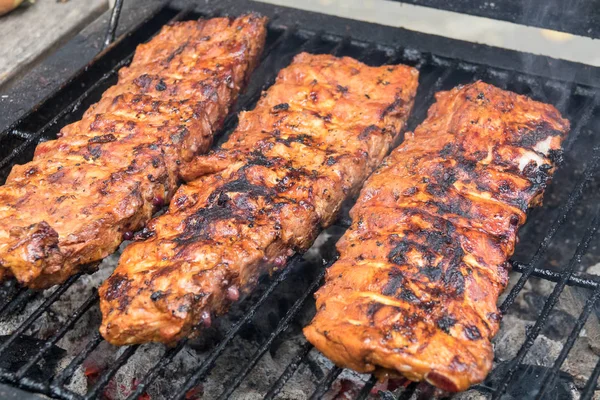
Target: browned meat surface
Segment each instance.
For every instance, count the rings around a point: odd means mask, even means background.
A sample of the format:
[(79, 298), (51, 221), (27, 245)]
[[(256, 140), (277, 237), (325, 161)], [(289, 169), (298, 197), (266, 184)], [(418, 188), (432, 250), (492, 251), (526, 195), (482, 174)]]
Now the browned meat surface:
[(148, 221), (154, 211), (172, 197), (180, 181), (180, 169), (192, 161), (194, 156), (209, 149), (214, 134), (221, 126), (228, 111), (258, 60), (266, 36), (265, 19), (254, 15), (247, 15), (234, 20), (224, 18), (176, 23), (166, 27), (152, 40), (138, 47), (131, 65), (120, 70), (118, 83), (106, 91), (99, 102), (89, 108), (81, 120), (63, 128), (55, 140), (42, 143), (37, 147), (33, 161), (13, 168), (4, 186), (0, 190), (0, 277), (13, 275), (22, 283), (34, 288), (44, 288), (63, 281), (86, 264), (99, 260), (115, 251), (124, 238), (128, 238)]
[(492, 366), (493, 352), (490, 340), (498, 330), (501, 317), (496, 305), (498, 297), (507, 284), (508, 258), (513, 252), (518, 228), (525, 222), (527, 208), (540, 204), (544, 189), (554, 171), (556, 158), (569, 125), (555, 108), (480, 82), (436, 94), (437, 102), (430, 108), (427, 119), (391, 154), (368, 180), (351, 212), (353, 224), (338, 244), (340, 259), (328, 269), (325, 284), (317, 293), (317, 315), (304, 332), (309, 341), (338, 365), (364, 372), (403, 375), (412, 380), (424, 380), (444, 390), (461, 391), (484, 379)]
[(321, 229), (332, 223), (344, 199), (357, 193), (364, 180), (388, 152), (393, 141), (403, 129), (412, 105), (417, 85), (417, 70), (402, 65), (369, 67), (353, 59), (303, 53), (295, 57), (292, 64), (280, 72), (275, 84), (263, 96), (253, 111), (241, 114), (238, 128), (221, 148), (199, 159), (184, 170), (184, 176), (198, 179), (181, 187), (173, 198), (168, 213), (151, 221), (146, 229), (148, 240), (135, 242), (126, 248), (114, 273), (100, 288), (102, 319), (101, 333), (109, 342), (119, 345), (153, 341), (170, 343), (184, 337), (197, 335), (202, 327), (210, 324), (212, 318), (227, 311), (231, 303), (253, 288), (260, 275), (283, 267), (290, 256), (309, 247)]

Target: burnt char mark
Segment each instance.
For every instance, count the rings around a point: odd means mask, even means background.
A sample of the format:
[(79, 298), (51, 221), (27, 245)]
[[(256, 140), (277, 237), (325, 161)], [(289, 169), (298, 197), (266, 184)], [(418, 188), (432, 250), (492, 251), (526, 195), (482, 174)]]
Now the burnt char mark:
[(457, 323), (456, 319), (448, 315), (444, 315), (437, 320), (436, 323), (439, 328), (446, 333), (449, 333), (451, 328)]
[(544, 189), (549, 181), (550, 177), (549, 171), (552, 167), (547, 164), (544, 164), (538, 168), (536, 162), (531, 162), (527, 164), (523, 170), (523, 175), (531, 182), (534, 189)]
[(446, 195), (448, 189), (449, 188), (438, 185), (432, 183), (428, 183), (425, 188), (426, 192), (434, 196), (438, 197), (442, 197)]
[(153, 292), (150, 297), (151, 300), (153, 301), (157, 301), (165, 296), (165, 293), (162, 291), (158, 290), (158, 291)]
[(563, 132), (555, 130), (551, 127), (547, 121), (542, 121), (529, 130), (519, 130), (517, 139), (513, 141), (514, 145), (532, 150), (536, 144), (552, 136), (562, 136)]
[(348, 92), (348, 88), (347, 86), (343, 86), (338, 84), (335, 89), (343, 94)]
[(464, 331), (466, 336), (469, 340), (478, 340), (482, 338), (481, 334), (479, 330), (476, 326), (472, 325), (470, 325), (464, 327)]
[(239, 219), (240, 217), (233, 212), (230, 202), (226, 202), (223, 206), (216, 205), (216, 206), (203, 207), (185, 219), (184, 224), (185, 226), (183, 231), (174, 241), (179, 245), (185, 245), (196, 242), (196, 241), (209, 239), (209, 234), (206, 228), (209, 224), (219, 220), (234, 219)]
[(283, 144), (287, 146), (288, 147), (290, 147), (292, 143), (300, 143), (306, 145), (310, 145), (313, 141), (311, 137), (309, 135), (305, 134), (300, 134), (298, 135), (289, 137), (285, 139), (278, 137), (276, 137), (275, 141)]
[(444, 278), (444, 282), (445, 286), (449, 289), (448, 294), (452, 294), (456, 296), (459, 296), (463, 294), (465, 289), (465, 279), (456, 263), (452, 263), (445, 273)]
[[(209, 205), (198, 210), (194, 213), (186, 218), (184, 222), (185, 227), (184, 230), (175, 240), (176, 244), (183, 245), (192, 243), (198, 240), (209, 239), (210, 235), (206, 228), (211, 224), (217, 221), (230, 219), (247, 221), (252, 220), (251, 207), (248, 202), (248, 198), (268, 197), (270, 198), (274, 195), (274, 191), (268, 188), (261, 186), (252, 184), (247, 180), (246, 176), (243, 175), (237, 179), (226, 183), (211, 193), (208, 198)], [(236, 197), (234, 201), (226, 193), (242, 193), (245, 195)]]
[(425, 267), (420, 270), (420, 271), (423, 275), (429, 279), (429, 281), (434, 282), (439, 281), (443, 274), (443, 270), (441, 268), (437, 267)]
[(433, 229), (420, 229), (415, 227), (413, 234), (417, 236), (419, 240), (415, 241), (404, 238), (393, 240), (394, 246), (388, 254), (388, 260), (395, 264), (401, 265), (407, 262), (405, 255), (406, 252), (412, 249), (418, 251), (426, 262), (425, 267), (420, 269), (431, 268), (427, 272), (435, 279), (439, 278), (439, 272), (434, 271), (440, 267), (436, 263), (436, 259), (440, 254), (446, 258), (451, 258), (451, 262), (459, 262), (463, 252), (460, 243), (455, 240), (455, 227), (451, 222), (441, 220), (434, 222)]
[(170, 135), (171, 142), (175, 144), (177, 144), (183, 141), (189, 134), (189, 130), (184, 126), (183, 126), (175, 133)]
[(106, 283), (107, 288), (104, 297), (108, 302), (116, 300), (118, 301), (118, 311), (124, 311), (129, 304), (131, 297), (127, 294), (131, 287), (132, 280), (128, 279), (126, 275), (116, 273), (109, 278)]
[(384, 305), (378, 302), (372, 302), (368, 304), (366, 312), (371, 325), (375, 324), (374, 323), (374, 316), (383, 306)]
[(401, 270), (395, 267), (388, 272), (388, 282), (383, 288), (381, 293), (386, 296), (392, 296), (405, 301), (415, 304), (421, 303), (421, 301), (415, 294), (412, 290), (405, 285), (405, 280)]
[(406, 241), (401, 241), (394, 246), (390, 251), (388, 255), (388, 260), (392, 263), (399, 265), (405, 264), (407, 260), (406, 261), (405, 253), (409, 250), (410, 246), (410, 242)]
[(51, 183), (55, 183), (57, 182), (64, 177), (65, 173), (65, 171), (63, 170), (58, 170), (58, 171), (49, 175), (48, 174), (47, 181)]
[(563, 163), (564, 159), (563, 155), (564, 153), (562, 149), (551, 149), (549, 152), (548, 157), (551, 161), (557, 165)]
[(163, 80), (161, 78), (158, 83), (155, 85), (155, 89), (158, 91), (162, 91), (166, 90), (167, 86)]
[(92, 159), (96, 160), (97, 159), (102, 156), (102, 151), (101, 146), (97, 144), (93, 145), (88, 144), (88, 151)]
[(401, 97), (396, 97), (393, 103), (392, 103), (382, 111), (381, 118), (382, 118), (398, 109), (399, 109), (404, 105), (404, 101)]
[(449, 239), (439, 232), (431, 231), (432, 232), (421, 231), (416, 234), (424, 238), (425, 243), (424, 245), (414, 241), (403, 239), (395, 242), (393, 247), (388, 254), (388, 261), (397, 265), (405, 265), (408, 261), (405, 255), (409, 250), (413, 249), (420, 253), (426, 263), (426, 267), (435, 267), (433, 264), (436, 258), (436, 252), (439, 252), (444, 249), (443, 245), (440, 243), (447, 243)]
[(257, 150), (256, 150), (249, 154), (251, 158), (248, 160), (247, 165), (256, 165), (260, 166), (271, 167), (275, 164), (274, 160), (265, 156), (261, 151)]
[(369, 125), (359, 134), (358, 139), (360, 140), (364, 140), (368, 139), (371, 135), (372, 133), (377, 132), (381, 129), (378, 126), (374, 125)]
[(133, 80), (133, 83), (142, 89), (147, 90), (151, 84), (153, 79), (152, 78), (152, 77), (147, 74), (144, 74), (139, 76)]
[(185, 48), (187, 47), (188, 43), (187, 41), (180, 46), (163, 61), (162, 60), (161, 64), (166, 66), (167, 65), (178, 55), (182, 53)]
[(246, 193), (249, 197), (254, 198), (261, 197), (270, 197), (275, 194), (272, 190), (266, 187), (250, 183), (245, 175), (243, 175), (235, 180), (226, 183), (220, 187), (209, 196), (209, 199), (214, 198), (213, 195), (228, 192)]
[(180, 266), (177, 264), (171, 264), (152, 271), (151, 276), (151, 281), (153, 281), (159, 278), (169, 276), (180, 270)]
[(417, 297), (413, 291), (405, 286), (403, 286), (401, 291), (400, 292), (396, 297), (399, 299), (406, 301), (410, 303), (416, 304), (421, 302), (419, 298)]
[(438, 164), (432, 173), (432, 177), (436, 180), (438, 185), (445, 190), (448, 190), (456, 182), (458, 178), (455, 170), (451, 168), (445, 168), (442, 164)]
[(459, 195), (457, 196), (446, 196), (449, 203), (445, 203), (442, 201), (435, 201), (431, 200), (426, 203), (433, 206), (438, 209), (438, 215), (451, 214), (457, 215), (463, 217), (470, 219), (474, 219), (470, 211), (472, 205), (472, 201)]
[(112, 134), (104, 134), (106, 135), (97, 136), (92, 138), (88, 140), (88, 143), (92, 144), (101, 143), (106, 143), (113, 142), (117, 140), (115, 136)]
[(478, 178), (479, 174), (475, 171), (477, 166), (477, 162), (466, 158), (461, 156), (456, 158), (455, 170), (466, 174), (469, 178), (474, 179)]
[(440, 150), (439, 154), (441, 157), (445, 159), (451, 157), (454, 153), (454, 146), (452, 143), (448, 143)]
[(394, 296), (401, 287), (404, 280), (402, 273), (399, 268), (392, 268), (388, 273), (388, 283), (383, 287), (382, 294), (386, 296)]
[(281, 103), (276, 105), (272, 107), (273, 112), (286, 111), (289, 109), (289, 104), (287, 103)]
[[(512, 183), (508, 181), (504, 180), (498, 185), (498, 189), (500, 193), (502, 193), (506, 194), (510, 193), (514, 190), (512, 187)], [(486, 185), (485, 188), (489, 189), (489, 185)]]

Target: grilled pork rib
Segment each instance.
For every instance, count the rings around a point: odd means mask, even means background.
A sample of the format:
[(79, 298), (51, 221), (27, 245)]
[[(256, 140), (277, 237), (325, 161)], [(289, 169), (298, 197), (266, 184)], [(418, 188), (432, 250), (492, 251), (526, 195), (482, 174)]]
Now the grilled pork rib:
[(496, 306), (498, 297), (507, 284), (508, 258), (513, 252), (519, 226), (525, 222), (527, 208), (540, 204), (544, 189), (554, 170), (561, 143), (570, 126), (555, 108), (481, 82), (436, 94), (437, 102), (430, 108), (427, 119), (383, 163), (369, 179), (351, 213), (353, 224), (338, 244), (340, 259), (328, 269), (325, 284), (317, 293), (317, 315), (304, 332), (309, 341), (338, 365), (364, 372), (400, 374), (412, 380), (424, 380), (447, 391), (460, 391), (484, 379), (492, 366), (493, 350), (490, 341), (499, 328), (500, 314)]
[(303, 53), (295, 57), (291, 65), (280, 72), (275, 84), (263, 96), (254, 110), (241, 114), (238, 128), (221, 148), (187, 166), (183, 172), (186, 179), (199, 178), (180, 188), (173, 198), (168, 213), (153, 220), (147, 226), (148, 240), (135, 242), (126, 248), (114, 273), (100, 288), (102, 319), (101, 333), (109, 342), (119, 345), (153, 341), (171, 343), (184, 337), (196, 335), (203, 325), (209, 325), (213, 316), (225, 313), (241, 293), (252, 289), (261, 274), (282, 268), (292, 254), (309, 248), (320, 230), (332, 223), (343, 201), (357, 192), (365, 179), (388, 152), (393, 141), (403, 129), (412, 106), (418, 79), (417, 70), (402, 65), (369, 67), (353, 59)]
[(222, 126), (223, 120), (254, 67), (263, 48), (266, 34), (266, 19), (253, 14), (231, 20), (227, 18), (182, 22), (165, 27), (154, 39), (138, 47), (131, 65), (120, 70), (118, 83), (106, 91), (99, 102), (89, 108), (81, 120), (63, 128), (58, 139), (38, 144), (33, 161), (13, 168), (4, 186), (0, 190), (0, 277), (13, 275), (22, 283), (34, 288), (44, 288), (63, 281), (86, 264), (99, 260), (115, 251), (121, 242), (148, 221), (155, 210), (171, 198), (180, 181), (180, 170), (197, 154), (207, 152), (212, 142), (213, 134)]

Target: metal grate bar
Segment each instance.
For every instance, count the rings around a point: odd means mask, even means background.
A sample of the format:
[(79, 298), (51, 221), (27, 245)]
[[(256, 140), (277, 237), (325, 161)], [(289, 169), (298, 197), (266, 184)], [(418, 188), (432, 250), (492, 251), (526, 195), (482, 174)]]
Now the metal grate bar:
[(548, 102), (547, 96), (539, 80), (534, 77), (521, 74), (516, 74), (515, 81), (520, 85), (522, 85), (528, 89), (530, 93), (528, 96), (538, 101)]
[(541, 101), (546, 103), (548, 102), (548, 98), (545, 92), (538, 79), (532, 77), (527, 79), (520, 80), (529, 87), (531, 91), (532, 95), (536, 100)]
[(98, 299), (98, 294), (95, 290), (92, 294), (70, 317), (62, 326), (60, 330), (51, 337), (45, 341), (43, 347), (39, 350), (37, 354), (18, 370), (16, 374), (16, 378), (19, 379), (36, 363), (44, 356), (46, 352), (50, 350), (72, 327), (96, 302)]
[(512, 72), (500, 70), (494, 68), (482, 67), (484, 69), (480, 73), (476, 74), (477, 79), (480, 79), (487, 82), (492, 83), (502, 89), (507, 90), (508, 85), (512, 77)]
[(324, 395), (330, 388), (333, 383), (341, 373), (343, 370), (341, 367), (334, 366), (329, 372), (318, 384), (315, 390), (311, 396), (310, 395), (310, 400), (318, 400), (322, 399)]
[(595, 393), (597, 385), (598, 378), (600, 375), (600, 359), (599, 359), (592, 373), (587, 382), (581, 395), (580, 400), (591, 400)]
[(108, 28), (106, 36), (104, 42), (104, 48), (108, 47), (115, 39), (116, 30), (121, 12), (124, 0), (116, 0), (112, 10)]
[(501, 397), (514, 373), (516, 368), (521, 362), (544, 326), (550, 313), (556, 304), (567, 282), (569, 276), (574, 272), (575, 268), (580, 262), (582, 257), (586, 252), (598, 229), (598, 225), (600, 220), (600, 214), (597, 210), (593, 220), (587, 229), (583, 239), (579, 244), (568, 266), (563, 272), (561, 279), (555, 286), (552, 293), (546, 301), (543, 308), (534, 325), (527, 334), (525, 341), (514, 359), (510, 361), (510, 367), (498, 384), (497, 389), (492, 398), (497, 399)]
[(369, 395), (370, 395), (371, 391), (377, 382), (377, 378), (373, 375), (372, 375), (362, 388), (357, 397), (356, 400), (366, 400)]
[(11, 335), (0, 347), (0, 355), (2, 355), (26, 329), (30, 327), (33, 322), (43, 313), (48, 310), (49, 306), (57, 300), (79, 277), (79, 275), (75, 275), (70, 278), (62, 285), (57, 288), (46, 300), (43, 304), (36, 309)]
[(434, 97), (436, 93), (440, 91), (444, 84), (453, 72), (456, 71), (456, 65), (454, 62), (451, 66), (444, 68), (444, 71), (428, 89), (423, 106), (428, 108), (432, 102)]
[(59, 388), (63, 385), (69, 383), (72, 376), (76, 369), (97, 347), (103, 340), (102, 336), (100, 335), (99, 331), (95, 331), (93, 336), (90, 339), (87, 344), (73, 359), (65, 369), (59, 374), (54, 378), (51, 384), (51, 389)]
[(582, 131), (588, 124), (593, 115), (600, 100), (599, 97), (600, 96), (597, 92), (596, 94), (584, 107), (583, 112), (579, 115), (573, 116), (572, 119), (577, 121), (575, 126), (567, 137), (563, 146), (565, 152), (569, 151), (573, 146), (576, 142)]
[(411, 382), (403, 391), (400, 395), (397, 400), (409, 400), (413, 395), (415, 393), (419, 383), (417, 382)]
[[(576, 286), (588, 289), (594, 290), (600, 288), (600, 281), (580, 277), (571, 275), (567, 281), (567, 285)], [(557, 282), (561, 279), (562, 275), (561, 273), (541, 268), (534, 268), (534, 269), (531, 275), (540, 278), (553, 282)], [(521, 273), (527, 269), (529, 264), (525, 264), (515, 261), (511, 261), (512, 266), (512, 270)]]
[(351, 40), (349, 36), (345, 36), (340, 40), (339, 40), (335, 46), (329, 53), (335, 56), (341, 56), (342, 54), (343, 49), (349, 45)]
[(280, 376), (273, 384), (269, 390), (264, 397), (264, 400), (271, 400), (275, 398), (279, 393), (283, 387), (287, 382), (294, 374), (299, 367), (304, 361), (310, 352), (313, 348), (312, 344), (308, 342), (304, 342), (299, 352), (292, 359), (284, 371)]
[[(454, 68), (445, 68), (441, 74), (437, 71), (433, 70), (431, 74), (426, 75), (424, 74), (419, 77), (419, 87), (417, 90), (417, 94), (413, 110), (410, 114), (407, 125), (407, 130), (414, 130), (417, 125), (417, 123), (423, 120), (427, 110), (430, 106), (433, 100), (435, 93), (438, 92), (450, 76), (454, 70)], [(428, 88), (424, 97), (419, 96), (419, 94), (423, 89), (421, 88)], [(431, 79), (436, 79), (431, 82), (427, 81)], [(436, 68), (442, 68), (440, 65)]]
[(511, 291), (507, 296), (502, 304), (499, 308), (504, 315), (513, 303), (546, 251), (552, 239), (558, 230), (564, 223), (567, 219), (568, 215), (579, 200), (583, 194), (585, 186), (594, 177), (600, 158), (600, 147), (594, 148), (594, 155), (590, 164), (586, 169), (582, 177), (575, 188), (570, 194), (566, 202), (559, 210), (559, 216), (551, 225), (536, 252), (527, 266), (522, 272), (521, 276)]
[(85, 399), (94, 399), (98, 397), (112, 378), (121, 367), (121, 366), (125, 364), (130, 357), (134, 354), (138, 347), (138, 345), (134, 345), (126, 348), (116, 361), (111, 366), (109, 369), (105, 370), (99, 379), (94, 385), (88, 393), (86, 394)]
[(33, 298), (37, 297), (41, 293), (24, 287), (18, 293), (18, 294), (0, 308), (0, 320), (6, 319), (7, 317), (11, 315), (14, 311), (22, 306)]
[(224, 338), (190, 376), (178, 392), (173, 397), (173, 399), (181, 399), (185, 398), (187, 392), (197, 385), (199, 381), (203, 379), (210, 371), (216, 360), (223, 352), (235, 337), (241, 328), (253, 318), (258, 309), (267, 299), (270, 295), (289, 274), (293, 264), (301, 259), (301, 255), (296, 255), (287, 266), (275, 279), (256, 302), (234, 326), (229, 329)]
[(127, 399), (132, 400), (136, 399), (144, 393), (148, 386), (152, 384), (158, 375), (161, 370), (173, 360), (176, 355), (184, 348), (187, 343), (186, 339), (179, 341), (176, 347), (168, 349), (163, 355), (159, 361), (154, 365), (152, 369), (147, 372), (141, 382), (137, 386), (134, 392), (129, 395)]
[(27, 288), (19, 285), (17, 281), (13, 279), (0, 282), (0, 319), (3, 310), (7, 307), (10, 302), (11, 302), (18, 296), (27, 290)]
[[(555, 107), (564, 115), (567, 105), (573, 94), (573, 92), (576, 86), (572, 83), (568, 83), (562, 88), (556, 90), (559, 90), (561, 94), (559, 99), (554, 102)], [(555, 86), (557, 85), (552, 85)]]
[(269, 337), (253, 355), (251, 359), (238, 374), (225, 384), (226, 390), (219, 396), (219, 400), (223, 400), (229, 397), (239, 386), (245, 378), (262, 357), (266, 351), (270, 348), (274, 340), (284, 331), (288, 328), (290, 323), (297, 315), (301, 308), (305, 303), (308, 298), (316, 289), (319, 285), (325, 274), (326, 268), (323, 268), (314, 280), (288, 311), (284, 317), (279, 323), (275, 330), (271, 333)]
[(543, 381), (537, 399), (542, 400), (545, 393), (553, 384), (555, 378), (562, 365), (566, 359), (575, 342), (593, 310), (596, 303), (600, 297), (600, 291), (598, 288), (588, 300), (574, 327), (568, 337), (561, 351), (552, 368)]

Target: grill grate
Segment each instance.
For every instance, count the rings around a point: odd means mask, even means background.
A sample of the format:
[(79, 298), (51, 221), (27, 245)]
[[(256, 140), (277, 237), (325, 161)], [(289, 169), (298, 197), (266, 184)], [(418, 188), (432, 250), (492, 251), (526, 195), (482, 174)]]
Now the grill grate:
[[(565, 145), (565, 161), (548, 190), (548, 205), (533, 211), (520, 236), (522, 241), (512, 262), (513, 270), (520, 276), (501, 304), (501, 312), (510, 314), (525, 286), (533, 277), (552, 282), (554, 287), (516, 356), (507, 363), (507, 368), (491, 373), (497, 376), (474, 388), (494, 399), (502, 397), (515, 381), (515, 375), (534, 342), (544, 328), (566, 287), (576, 287), (587, 292), (586, 302), (552, 367), (545, 369), (540, 390), (534, 396), (541, 399), (551, 391), (563, 365), (600, 297), (600, 278), (581, 274), (582, 264), (600, 260), (593, 244), (600, 220), (596, 177), (600, 160), (600, 147), (594, 132), (600, 114), (598, 108), (599, 91), (594, 88), (440, 56), (407, 47), (395, 48), (324, 31), (313, 31), (294, 26), (278, 25), (276, 19), (269, 27), (266, 49), (246, 91), (242, 94), (233, 112), (226, 118), (221, 143), (237, 125), (237, 112), (253, 108), (262, 90), (272, 84), (278, 71), (289, 63), (294, 55), (301, 51), (352, 56), (368, 64), (403, 63), (418, 67), (421, 73), (419, 90), (409, 125), (410, 130), (423, 120), (436, 92), (479, 79), (556, 105), (573, 123), (573, 129)], [(43, 104), (0, 135), (0, 180), (4, 181), (12, 165), (29, 160), (37, 143), (54, 138), (58, 128), (77, 119), (116, 79), (116, 71), (130, 61), (136, 44), (149, 39), (164, 23), (175, 20), (214, 16), (219, 13), (197, 15), (190, 11), (165, 8), (127, 36), (110, 46), (85, 70)], [(173, 399), (184, 399), (209, 376), (220, 359), (233, 343), (254, 320), (264, 304), (276, 297), (280, 286), (300, 270), (307, 280), (299, 295), (243, 364), (221, 379), (226, 382), (219, 398), (235, 398), (238, 389), (279, 339), (312, 314), (312, 295), (321, 282), (326, 268), (335, 259), (334, 255), (324, 255), (320, 266), (307, 268), (302, 256), (297, 255), (257, 293), (242, 303), (243, 314), (207, 352), (202, 362), (187, 371), (184, 384), (171, 394)], [(47, 376), (32, 373), (49, 355), (59, 342), (89, 313), (97, 312), (98, 295), (94, 288), (86, 299), (79, 303), (75, 312), (50, 335), (45, 336), (34, 355), (15, 367), (0, 363), (0, 380), (26, 389), (64, 399), (87, 399), (100, 398), (114, 376), (142, 346), (127, 346), (102, 373), (84, 396), (68, 388), (76, 370), (105, 343), (95, 330), (66, 366)], [(24, 321), (8, 335), (0, 338), (0, 361), (43, 314), (52, 312), (51, 308), (75, 283), (84, 279), (80, 273), (51, 291)], [(0, 291), (0, 327), (40, 298), (40, 294), (7, 282)], [(276, 398), (302, 367), (308, 365), (314, 350), (309, 343), (303, 342), (263, 395), (268, 399)], [(130, 392), (128, 399), (141, 398), (164, 371), (190, 344), (183, 340), (175, 347), (166, 349), (158, 362), (152, 366)], [(305, 394), (312, 399), (321, 398), (341, 376), (343, 369), (330, 366), (327, 372), (315, 375), (313, 392)], [(600, 374), (600, 358), (582, 391), (581, 399), (592, 399)], [(412, 382), (396, 397), (390, 392), (379, 392), (383, 399), (408, 399), (424, 387)], [(367, 377), (356, 395), (356, 399), (366, 399), (376, 386), (375, 377)], [(561, 247), (566, 258), (552, 264), (551, 254), (556, 246)], [(109, 42), (119, 16), (117, 10), (107, 36)], [(347, 227), (348, 217), (343, 215), (337, 224), (340, 231)]]

